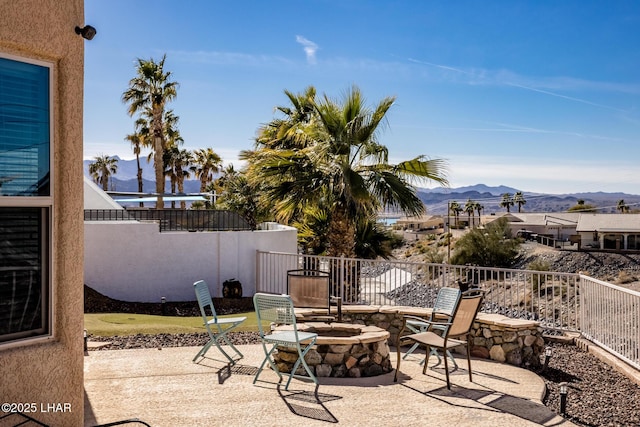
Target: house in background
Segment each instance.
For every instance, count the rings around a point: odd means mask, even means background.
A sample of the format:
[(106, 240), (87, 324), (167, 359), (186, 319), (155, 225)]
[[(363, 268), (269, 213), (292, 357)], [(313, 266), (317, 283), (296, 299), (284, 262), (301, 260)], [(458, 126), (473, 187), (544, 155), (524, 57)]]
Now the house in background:
[[(81, 426), (84, 422), (83, 362), (83, 238), (82, 195), (84, 40), (74, 29), (84, 26), (84, 0), (0, 0), (0, 192), (0, 263), (0, 402), (29, 404), (22, 410), (46, 425), (57, 426)], [(3, 413), (3, 425), (17, 425), (27, 420), (19, 413)]]
[(504, 216), (508, 219), (510, 228), (514, 236), (523, 234), (537, 236), (537, 240), (544, 240), (555, 246), (561, 242), (569, 243), (571, 248), (579, 250), (606, 250), (623, 252), (640, 251), (640, 214), (603, 214), (568, 212), (560, 212), (558, 213), (507, 213), (483, 217), (483, 225)]
[(606, 250), (625, 251), (640, 251), (640, 214), (581, 214), (579, 218), (576, 230), (580, 237), (581, 245), (582, 248), (590, 248)]

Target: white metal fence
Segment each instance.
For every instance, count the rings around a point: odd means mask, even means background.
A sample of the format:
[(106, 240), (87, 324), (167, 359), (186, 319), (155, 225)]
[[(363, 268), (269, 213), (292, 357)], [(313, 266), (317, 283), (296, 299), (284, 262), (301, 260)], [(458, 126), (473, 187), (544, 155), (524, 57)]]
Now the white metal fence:
[(478, 287), (487, 291), (483, 312), (499, 313), (511, 317), (539, 321), (544, 328), (559, 330), (579, 330), (578, 291), (580, 276), (576, 274), (507, 269), (473, 267), (396, 261), (341, 258), (257, 251), (256, 289), (261, 292), (286, 293), (286, 271), (293, 269), (316, 269), (330, 272), (333, 295), (341, 297), (345, 304), (402, 305), (421, 307), (432, 307), (440, 287)]
[(640, 370), (640, 293), (585, 276), (581, 276), (580, 289), (580, 332), (588, 339), (596, 343), (636, 368)]
[(288, 270), (305, 268), (322, 270), (330, 273), (333, 295), (341, 297), (346, 304), (400, 305), (423, 307), (432, 307), (440, 287), (478, 287), (487, 291), (483, 312), (498, 313), (511, 317), (539, 321), (543, 328), (553, 331), (579, 331), (586, 337), (636, 368), (640, 370), (640, 292), (636, 292), (579, 274), (436, 264), (381, 260), (369, 260), (257, 251), (256, 289), (261, 292), (287, 293), (286, 275)]

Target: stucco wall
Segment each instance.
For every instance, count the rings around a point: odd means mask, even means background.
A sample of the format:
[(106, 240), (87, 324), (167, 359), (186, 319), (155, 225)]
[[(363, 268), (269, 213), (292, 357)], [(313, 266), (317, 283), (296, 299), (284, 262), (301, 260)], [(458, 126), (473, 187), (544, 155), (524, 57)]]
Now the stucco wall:
[[(53, 145), (54, 165), (53, 257), (54, 339), (46, 343), (7, 348), (0, 347), (0, 402), (36, 403), (38, 410), (30, 415), (49, 425), (62, 426), (79, 426), (83, 424), (83, 311), (82, 262), (83, 228), (82, 215), (83, 173), (82, 168), (83, 142), (83, 92), (84, 40), (73, 32), (76, 25), (84, 26), (84, 0), (0, 0), (0, 52), (28, 58), (54, 62), (53, 89), (54, 121)], [(40, 404), (70, 404), (70, 412), (41, 412)]]
[(297, 252), (297, 232), (294, 228), (281, 226), (255, 231), (195, 232), (159, 232), (157, 223), (120, 222), (116, 221), (86, 221), (85, 226), (85, 283), (99, 292), (112, 298), (128, 301), (145, 302), (159, 302), (163, 296), (169, 301), (194, 301), (193, 282), (202, 279), (208, 282), (214, 297), (222, 297), (222, 284), (226, 279), (236, 278), (242, 283), (244, 297), (255, 294), (255, 274), (256, 250), (267, 250), (293, 253)]

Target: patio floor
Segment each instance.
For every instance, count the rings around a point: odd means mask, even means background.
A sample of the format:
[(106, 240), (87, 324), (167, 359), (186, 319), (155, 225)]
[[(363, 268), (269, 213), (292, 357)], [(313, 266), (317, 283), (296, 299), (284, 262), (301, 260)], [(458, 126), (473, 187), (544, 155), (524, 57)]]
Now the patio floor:
[[(320, 426), (336, 423), (347, 426), (489, 426), (573, 426), (540, 403), (545, 389), (542, 379), (530, 371), (505, 364), (476, 359), (472, 360), (474, 383), (469, 382), (464, 358), (458, 360), (459, 369), (451, 374), (452, 390), (447, 390), (443, 370), (430, 368), (425, 376), (416, 359), (402, 361), (398, 383), (393, 383), (393, 373), (367, 378), (321, 378), (317, 393), (313, 383), (293, 380), (289, 391), (277, 383), (277, 375), (265, 367), (257, 385), (251, 383), (263, 356), (260, 345), (237, 346), (245, 356), (238, 364), (229, 368), (214, 347), (200, 363), (191, 362), (199, 347), (187, 347), (135, 350), (91, 351), (85, 357), (85, 426), (93, 426), (136, 417), (152, 426), (287, 426), (291, 425)], [(396, 361), (392, 349), (392, 362)]]

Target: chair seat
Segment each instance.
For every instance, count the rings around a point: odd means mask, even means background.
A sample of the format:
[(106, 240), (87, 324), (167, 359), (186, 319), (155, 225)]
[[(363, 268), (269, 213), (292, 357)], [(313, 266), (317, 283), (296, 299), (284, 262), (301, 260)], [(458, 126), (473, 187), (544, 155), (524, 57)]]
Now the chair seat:
[[(199, 351), (193, 359), (194, 363), (200, 357), (204, 357), (210, 348), (214, 345), (227, 360), (232, 365), (243, 357), (242, 353), (236, 348), (227, 336), (228, 333), (235, 329), (246, 320), (246, 317), (219, 318), (216, 313), (214, 305), (206, 281), (200, 280), (193, 285), (203, 321), (205, 327), (209, 336), (209, 340)], [(235, 357), (227, 353), (220, 343), (226, 344), (235, 353)]]
[(240, 323), (246, 320), (246, 317), (234, 317), (230, 318), (217, 318), (217, 322), (216, 319), (212, 319), (207, 322), (210, 325), (223, 324), (227, 324)]
[[(407, 338), (425, 345), (432, 347), (436, 347), (443, 348), (445, 341), (443, 337), (431, 331), (426, 331), (428, 332), (424, 332), (405, 336), (403, 339)], [(455, 347), (466, 344), (466, 341), (456, 339), (448, 338), (446, 348), (450, 348)]]
[(264, 336), (264, 340), (276, 344), (284, 345), (286, 346), (291, 345), (295, 345), (298, 341), (302, 344), (307, 344), (306, 341), (309, 341), (317, 337), (317, 333), (313, 333), (298, 331), (298, 340), (296, 340), (296, 336), (294, 331), (281, 331), (283, 332), (278, 332), (267, 335)]

